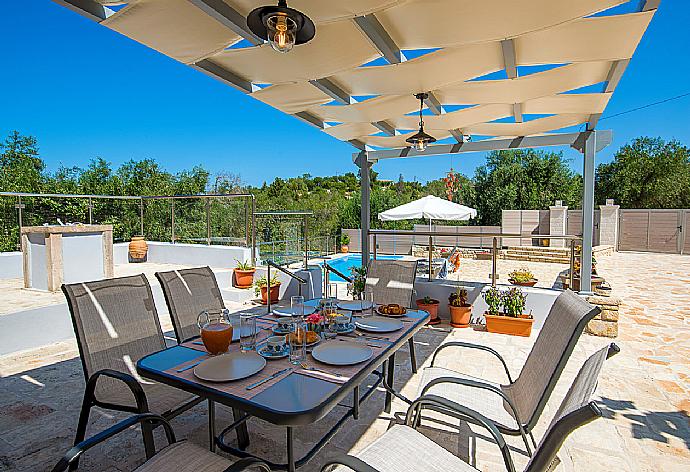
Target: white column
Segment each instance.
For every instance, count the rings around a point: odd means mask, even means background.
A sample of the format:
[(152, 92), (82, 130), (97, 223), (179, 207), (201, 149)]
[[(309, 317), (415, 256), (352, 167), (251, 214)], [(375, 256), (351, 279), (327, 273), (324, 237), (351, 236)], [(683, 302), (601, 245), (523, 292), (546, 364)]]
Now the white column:
[[(557, 200), (555, 205), (549, 207), (549, 231), (551, 235), (565, 235), (567, 231), (567, 215), (568, 207), (563, 205), (561, 200)], [(550, 247), (566, 247), (567, 243), (564, 239), (552, 239), (548, 242)]]
[(602, 245), (609, 245), (613, 246), (614, 250), (617, 250), (618, 240), (618, 235), (619, 205), (615, 205), (613, 199), (606, 199), (606, 205), (600, 205), (599, 243)]
[(360, 168), (361, 203), (361, 219), (360, 223), (361, 229), (361, 247), (362, 267), (368, 267), (370, 256), (369, 240), (370, 218), (370, 175), (369, 171), (372, 166), (366, 159), (366, 154), (364, 151), (360, 156), (358, 164)]
[(596, 144), (596, 130), (586, 132), (584, 151), (583, 182), (582, 229), (583, 233), (581, 257), (580, 294), (591, 294), (592, 249), (593, 241), (594, 209), (594, 188), (595, 166)]

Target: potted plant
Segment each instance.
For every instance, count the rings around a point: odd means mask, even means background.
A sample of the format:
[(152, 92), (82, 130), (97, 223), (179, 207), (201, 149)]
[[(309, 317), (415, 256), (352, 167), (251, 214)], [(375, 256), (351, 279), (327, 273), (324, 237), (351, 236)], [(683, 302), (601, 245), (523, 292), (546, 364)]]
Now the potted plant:
[(344, 233), (341, 236), (341, 252), (343, 253), (347, 253), (349, 252), (349, 248), (350, 238), (348, 234)]
[[(531, 314), (524, 314), (526, 300), (526, 296), (519, 287), (514, 287), (502, 293), (493, 287), (483, 295), (489, 306), (489, 310), (485, 315), (487, 331), (494, 333), (523, 336), (528, 337), (531, 333), (533, 322), (533, 318)], [(497, 312), (497, 304), (496, 299), (498, 299), (498, 304), (503, 307), (503, 312)]]
[(450, 294), (448, 301), (448, 306), (451, 318), (451, 326), (457, 328), (465, 328), (469, 326), (471, 315), (472, 305), (467, 303), (467, 299), (468, 293), (466, 289), (458, 287), (456, 291)]
[(416, 300), (417, 307), (421, 310), (429, 313), (430, 317), (429, 321), (426, 323), (429, 325), (434, 325), (438, 324), (442, 321), (438, 316), (438, 309), (440, 302), (426, 295), (423, 299)]
[[(258, 278), (254, 283), (255, 293), (257, 297), (261, 294), (261, 299), (263, 304), (267, 303), (268, 282), (265, 275)], [(270, 291), (271, 303), (277, 303), (279, 299), (279, 292), (281, 283), (279, 280), (277, 275), (272, 275), (270, 282)]]
[(254, 266), (249, 262), (242, 262), (236, 259), (236, 266), (233, 270), (234, 281), (237, 288), (246, 289), (250, 288), (253, 284), (253, 280), (254, 274), (256, 270)]
[(350, 270), (351, 274), (352, 282), (347, 285), (348, 294), (351, 294), (355, 300), (360, 300), (366, 286), (367, 267), (352, 267)]
[(532, 272), (526, 268), (522, 268), (524, 269), (514, 270), (508, 274), (509, 278), (509, 282), (514, 285), (531, 287), (535, 285), (538, 281), (534, 276)]

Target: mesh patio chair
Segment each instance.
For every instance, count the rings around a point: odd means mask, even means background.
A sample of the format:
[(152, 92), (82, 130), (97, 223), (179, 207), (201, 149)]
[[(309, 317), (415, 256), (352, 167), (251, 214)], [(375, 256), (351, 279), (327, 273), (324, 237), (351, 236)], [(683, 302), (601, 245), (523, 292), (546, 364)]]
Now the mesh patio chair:
[[(498, 352), (489, 347), (465, 342), (449, 342), (438, 347), (433, 356), (430, 367), (424, 369), (420, 385), (419, 396), (430, 394), (437, 395), (474, 410), (489, 418), (503, 434), (522, 435), (528, 453), (532, 454), (527, 438), (527, 433), (536, 447), (532, 431), (586, 324), (600, 312), (599, 308), (591, 305), (571, 291), (565, 291), (557, 297), (517, 378), (513, 380), (505, 362)], [(503, 385), (462, 374), (452, 370), (433, 366), (440, 351), (451, 347), (470, 348), (485, 351), (497, 357), (506, 372), (508, 383)]]
[[(180, 390), (142, 379), (136, 372), (136, 361), (147, 355), (166, 348), (150, 287), (146, 277), (142, 275), (71, 284), (62, 286), (70, 310), (86, 381), (86, 386), (75, 439), (75, 445), (84, 439), (91, 409), (95, 406), (107, 409), (134, 413), (157, 412), (169, 419), (199, 403), (201, 399)], [(153, 437), (147, 427), (142, 427), (148, 457), (153, 453)]]
[[(499, 428), (487, 417), (462, 405), (436, 395), (426, 395), (415, 400), (407, 411), (404, 425), (395, 425), (375, 441), (354, 456), (344, 455), (328, 461), (322, 468), (324, 472), (338, 465), (337, 471), (349, 469), (359, 472), (398, 472), (423, 470), (429, 472), (466, 471), (474, 472), (476, 469), (416, 430), (419, 424), (418, 418), (425, 408), (444, 413), (453, 411), (486, 429), (500, 450), (507, 472), (516, 472), (510, 451)], [(523, 472), (543, 472), (550, 469), (558, 451), (569, 434), (576, 429), (602, 416), (602, 412), (591, 398), (596, 388), (598, 377), (605, 360), (620, 351), (614, 343), (593, 354), (583, 365), (565, 397), (545, 434)]]
[(167, 306), (169, 310), (177, 340), (181, 343), (199, 335), (199, 329), (197, 325), (198, 315), (205, 310), (219, 311), (225, 308), (223, 300), (213, 271), (208, 266), (164, 272), (156, 272), (155, 275), (162, 287)]
[(81, 455), (93, 447), (138, 424), (146, 425), (150, 428), (155, 425), (163, 426), (168, 444), (143, 464), (135, 469), (136, 472), (167, 472), (171, 471), (180, 472), (236, 472), (250, 470), (256, 470), (267, 472), (271, 470), (266, 464), (254, 458), (241, 459), (233, 464), (230, 460), (215, 454), (188, 441), (177, 441), (173, 429), (164, 417), (150, 413), (145, 413), (132, 416), (101, 432), (77, 444), (67, 452), (51, 471), (54, 472), (62, 472), (75, 463)]
[[(373, 291), (375, 304), (396, 304), (409, 308), (413, 306), (414, 286), (417, 269), (417, 261), (387, 260), (371, 260), (367, 269), (366, 288)], [(409, 346), (412, 371), (417, 374), (416, 358), (414, 341), (412, 337), (408, 340)]]

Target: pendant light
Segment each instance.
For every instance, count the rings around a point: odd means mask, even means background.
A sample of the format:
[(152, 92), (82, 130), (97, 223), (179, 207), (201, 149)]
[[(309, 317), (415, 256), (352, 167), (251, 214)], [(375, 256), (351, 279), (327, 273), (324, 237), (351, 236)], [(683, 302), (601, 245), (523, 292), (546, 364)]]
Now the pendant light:
[(315, 26), (311, 19), (297, 10), (287, 7), (287, 0), (279, 0), (277, 6), (264, 6), (257, 8), (250, 12), (247, 18), (247, 27), (257, 36), (268, 41), (273, 49), (281, 53), (288, 53), (295, 44), (302, 44), (311, 40), (315, 35)]
[(420, 100), (420, 105), (419, 114), (420, 120), (419, 125), (420, 127), (418, 132), (406, 139), (407, 143), (411, 144), (414, 149), (420, 152), (424, 151), (427, 147), (427, 145), (436, 141), (434, 137), (424, 132), (424, 124), (422, 114), (423, 104), (424, 100), (428, 98), (428, 93), (419, 93), (414, 96)]

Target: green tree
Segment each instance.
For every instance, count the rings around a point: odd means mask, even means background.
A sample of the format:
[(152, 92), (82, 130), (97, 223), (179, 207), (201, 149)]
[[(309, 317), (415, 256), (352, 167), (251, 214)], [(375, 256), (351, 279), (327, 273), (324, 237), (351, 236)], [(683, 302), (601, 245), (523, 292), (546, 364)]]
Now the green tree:
[(660, 138), (640, 137), (616, 151), (613, 162), (598, 165), (596, 184), (596, 197), (598, 202), (603, 204), (606, 198), (612, 198), (624, 208), (690, 208), (690, 149), (674, 140), (667, 142)]

